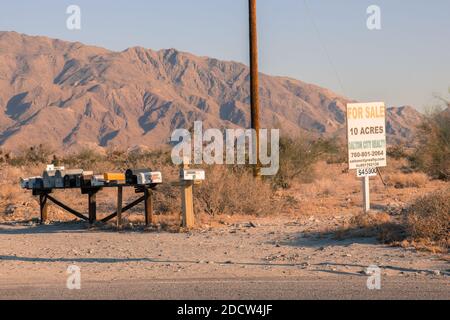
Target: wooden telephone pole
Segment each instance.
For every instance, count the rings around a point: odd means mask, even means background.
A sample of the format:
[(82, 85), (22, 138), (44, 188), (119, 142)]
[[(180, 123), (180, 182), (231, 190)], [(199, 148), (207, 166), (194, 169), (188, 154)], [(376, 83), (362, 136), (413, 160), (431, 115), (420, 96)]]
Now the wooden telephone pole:
[(250, 90), (251, 94), (251, 127), (256, 131), (256, 141), (253, 141), (253, 151), (255, 152), (256, 162), (254, 169), (254, 174), (256, 178), (261, 174), (260, 170), (259, 147), (260, 149), (259, 136), (260, 125), (259, 120), (259, 90), (258, 67), (258, 52), (257, 29), (257, 11), (256, 0), (249, 0), (249, 9), (250, 43), (250, 76), (251, 86)]

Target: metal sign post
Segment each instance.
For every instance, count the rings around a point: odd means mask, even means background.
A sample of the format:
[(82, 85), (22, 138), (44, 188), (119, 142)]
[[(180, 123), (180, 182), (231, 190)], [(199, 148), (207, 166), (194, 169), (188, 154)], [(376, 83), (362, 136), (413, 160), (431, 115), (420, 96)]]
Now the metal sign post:
[(368, 213), (369, 212), (371, 208), (370, 201), (370, 177), (368, 176), (366, 176), (362, 178), (363, 190), (363, 201), (364, 213)]

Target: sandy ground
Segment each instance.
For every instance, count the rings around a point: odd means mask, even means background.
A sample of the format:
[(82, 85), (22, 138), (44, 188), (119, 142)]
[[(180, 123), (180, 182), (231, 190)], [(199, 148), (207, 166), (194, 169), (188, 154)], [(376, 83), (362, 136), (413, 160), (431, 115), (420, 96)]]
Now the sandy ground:
[[(18, 204), (14, 214), (0, 217), (0, 299), (76, 298), (201, 299), (279, 298), (296, 299), (368, 298), (450, 299), (450, 265), (448, 255), (417, 251), (413, 248), (393, 247), (381, 244), (374, 238), (356, 238), (337, 240), (333, 232), (345, 226), (352, 217), (361, 213), (361, 183), (341, 165), (327, 166), (318, 167), (319, 176), (314, 183), (294, 186), (281, 195), (289, 199), (283, 210), (268, 217), (236, 216), (200, 217), (198, 230), (185, 233), (175, 233), (162, 230), (146, 231), (137, 227), (120, 232), (100, 226), (89, 229), (85, 223), (70, 221), (73, 217), (52, 205), (50, 209), (50, 219), (55, 223), (41, 226), (37, 223), (38, 205), (29, 193), (6, 188), (12, 183), (1, 185), (4, 208), (10, 203)], [(371, 181), (372, 207), (380, 214), (398, 215), (405, 206), (419, 196), (450, 186), (442, 182), (428, 180), (419, 187), (396, 188), (392, 186), (385, 187), (378, 178)], [(375, 295), (367, 290), (365, 269), (373, 264), (381, 268), (383, 292)], [(82, 290), (77, 293), (66, 289), (67, 270), (72, 264), (81, 268)], [(99, 197), (99, 217), (114, 210), (114, 195), (104, 192)], [(86, 200), (75, 193), (63, 192), (55, 196), (82, 210)], [(138, 208), (125, 218), (135, 226), (142, 222), (142, 208)], [(17, 176), (17, 170), (2, 170), (4, 181), (10, 181)], [(157, 216), (168, 224), (176, 225), (177, 217)], [(396, 175), (399, 169), (392, 168), (385, 176)], [(130, 193), (126, 201), (136, 196)]]
[[(83, 223), (64, 223), (44, 226), (0, 225), (0, 291), (4, 298), (26, 298), (31, 289), (14, 296), (21, 287), (42, 288), (47, 287), (64, 291), (68, 275), (66, 271), (69, 265), (76, 265), (81, 268), (82, 287), (97, 289), (99, 297), (112, 298), (120, 297), (124, 292), (119, 289), (116, 295), (100, 290), (103, 285), (130, 283), (130, 293), (132, 287), (131, 283), (138, 283), (167, 280), (188, 281), (195, 279), (199, 282), (207, 280), (227, 281), (240, 278), (243, 283), (252, 279), (275, 279), (279, 283), (292, 279), (335, 283), (333, 287), (350, 276), (361, 288), (356, 286), (355, 293), (364, 289), (366, 276), (363, 271), (372, 264), (382, 268), (382, 278), (387, 282), (399, 282), (398, 286), (391, 289), (391, 296), (398, 287), (398, 295), (402, 296), (402, 281), (412, 284), (421, 283), (437, 291), (430, 297), (450, 299), (450, 267), (447, 257), (409, 249), (379, 245), (375, 239), (350, 239), (340, 241), (318, 231), (324, 224), (337, 225), (347, 217), (331, 217), (291, 219), (286, 218), (270, 219), (255, 219), (247, 223), (237, 223), (216, 228), (188, 233), (144, 232), (121, 232), (98, 230), (88, 230)], [(415, 298), (426, 297), (426, 292), (417, 291)], [(331, 289), (325, 286), (323, 298), (332, 298), (325, 294)], [(221, 293), (219, 285), (217, 294)], [(335, 298), (343, 298), (337, 294)]]

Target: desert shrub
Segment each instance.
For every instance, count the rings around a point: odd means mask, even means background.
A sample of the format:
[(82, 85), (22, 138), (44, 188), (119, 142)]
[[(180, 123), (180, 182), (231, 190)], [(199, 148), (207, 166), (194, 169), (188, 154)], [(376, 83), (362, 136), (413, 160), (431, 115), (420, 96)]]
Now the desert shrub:
[(60, 161), (60, 163), (69, 168), (79, 168), (89, 170), (94, 167), (95, 164), (101, 161), (104, 161), (104, 157), (96, 151), (91, 149), (86, 148), (81, 150), (78, 152), (69, 154)]
[(338, 154), (339, 150), (338, 144), (333, 140), (328, 140), (320, 139), (315, 141), (297, 138), (282, 137), (280, 140), (280, 168), (277, 175), (274, 178), (275, 186), (279, 187), (288, 188), (294, 180), (301, 182), (311, 182), (314, 177), (314, 173), (313, 166), (320, 160), (328, 156)]
[(262, 179), (255, 179), (250, 171), (244, 168), (240, 168), (221, 166), (216, 166), (207, 168), (207, 178), (205, 182), (195, 188), (197, 212), (201, 211), (211, 215), (226, 214), (230, 215), (237, 214), (262, 215), (272, 214), (277, 211), (278, 206), (278, 202), (274, 197), (274, 193), (269, 182)]
[(336, 238), (339, 239), (352, 238), (359, 237), (364, 238), (366, 237), (375, 238), (384, 243), (391, 243), (404, 240), (406, 235), (405, 231), (405, 227), (400, 223), (385, 213), (370, 213), (368, 214), (361, 214), (354, 217), (345, 225), (341, 229), (336, 232)]
[(397, 217), (393, 217), (385, 213), (375, 213), (363, 214), (353, 217), (349, 222), (336, 232), (336, 238), (341, 239), (359, 237), (375, 237), (384, 243), (406, 247), (414, 247), (420, 250), (424, 250), (443, 253), (447, 252), (450, 241), (449, 235), (450, 229), (450, 190), (436, 192), (416, 199), (409, 207), (402, 210), (402, 214)]
[(51, 160), (52, 150), (48, 147), (42, 144), (39, 145), (25, 148), (21, 148), (15, 156), (10, 156), (9, 153), (6, 159), (7, 163), (12, 166), (20, 166), (31, 165), (46, 164)]
[[(163, 214), (171, 214), (175, 213), (177, 214), (181, 212), (181, 203), (180, 192), (179, 187), (172, 186), (168, 183), (165, 183), (157, 187), (157, 190), (154, 194), (154, 208), (156, 213)], [(165, 180), (167, 178), (164, 176)], [(197, 199), (193, 200), (196, 201)]]
[(387, 153), (388, 157), (392, 158), (396, 160), (404, 159), (408, 158), (408, 154), (404, 145), (400, 144), (396, 145), (390, 146), (387, 148)]
[(386, 183), (390, 186), (400, 189), (405, 188), (420, 188), (426, 185), (429, 180), (428, 176), (426, 174), (419, 172), (416, 172), (407, 174), (401, 173), (395, 173), (391, 174), (386, 177)]
[(418, 198), (410, 207), (407, 213), (406, 220), (406, 224), (409, 236), (415, 241), (423, 239), (437, 242), (446, 246), (448, 246), (450, 227), (450, 190), (445, 191), (439, 191), (423, 197)]
[(450, 180), (450, 112), (436, 112), (430, 116), (421, 124), (419, 138), (420, 136), (419, 144), (411, 158), (413, 165), (417, 168), (427, 173), (434, 178), (445, 180)]

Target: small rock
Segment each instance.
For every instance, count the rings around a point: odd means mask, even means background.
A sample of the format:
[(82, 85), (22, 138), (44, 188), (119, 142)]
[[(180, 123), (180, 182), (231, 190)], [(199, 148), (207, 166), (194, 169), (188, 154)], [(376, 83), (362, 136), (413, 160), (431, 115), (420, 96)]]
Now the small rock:
[(433, 270), (432, 273), (433, 275), (440, 276), (441, 274), (440, 270)]

